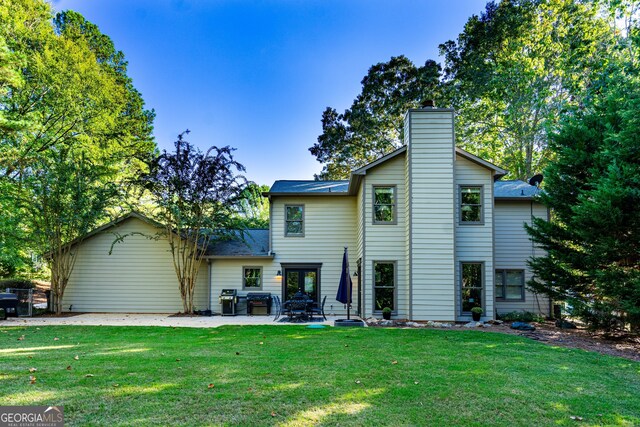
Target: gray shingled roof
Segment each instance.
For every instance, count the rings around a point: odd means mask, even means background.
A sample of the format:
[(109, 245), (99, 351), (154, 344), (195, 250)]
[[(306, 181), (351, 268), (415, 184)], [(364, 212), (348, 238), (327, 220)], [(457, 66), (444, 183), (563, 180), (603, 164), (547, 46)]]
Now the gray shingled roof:
[(272, 194), (284, 194), (289, 193), (293, 194), (308, 193), (347, 193), (349, 186), (349, 180), (329, 181), (301, 181), (278, 180), (273, 185), (269, 191)]
[(269, 230), (263, 229), (252, 229), (244, 231), (244, 241), (238, 232), (236, 239), (211, 242), (206, 252), (205, 257), (235, 257), (260, 256), (264, 257), (269, 256)]
[(542, 190), (525, 182), (520, 180), (508, 180), (506, 181), (496, 181), (494, 184), (494, 197), (497, 199), (505, 198), (514, 199), (530, 199), (539, 194)]

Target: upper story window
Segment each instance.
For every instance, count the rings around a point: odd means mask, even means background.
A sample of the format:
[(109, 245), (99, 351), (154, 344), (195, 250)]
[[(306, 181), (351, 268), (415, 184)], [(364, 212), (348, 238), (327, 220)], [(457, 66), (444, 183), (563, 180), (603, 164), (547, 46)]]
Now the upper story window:
[(506, 301), (524, 301), (525, 297), (524, 291), (525, 287), (525, 279), (524, 270), (505, 270), (497, 269), (495, 277), (495, 295), (497, 300)]
[(262, 268), (258, 267), (243, 267), (243, 289), (253, 290), (262, 288)]
[(460, 222), (466, 224), (482, 224), (484, 220), (483, 216), (482, 195), (483, 191), (481, 186), (460, 186)]
[(373, 224), (397, 224), (397, 197), (396, 186), (373, 186)]
[(296, 236), (300, 237), (304, 236), (304, 205), (285, 205), (285, 236)]

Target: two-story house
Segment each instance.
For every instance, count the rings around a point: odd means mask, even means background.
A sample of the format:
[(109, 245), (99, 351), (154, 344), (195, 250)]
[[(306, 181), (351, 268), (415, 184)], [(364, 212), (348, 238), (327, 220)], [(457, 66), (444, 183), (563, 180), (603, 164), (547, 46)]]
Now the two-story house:
[[(531, 274), (525, 262), (540, 252), (528, 238), (523, 226), (534, 217), (548, 217), (547, 209), (535, 200), (538, 188), (521, 181), (500, 181), (507, 171), (454, 146), (454, 110), (428, 107), (408, 111), (405, 121), (405, 144), (395, 151), (351, 173), (350, 179), (342, 181), (276, 181), (265, 196), (270, 199), (270, 229), (249, 231), (244, 242), (223, 242), (210, 247), (201, 272), (196, 303), (201, 308), (219, 309), (218, 298), (222, 289), (235, 288), (241, 293), (256, 291), (269, 292), (285, 300), (298, 290), (303, 290), (318, 302), (327, 295), (326, 312), (344, 314), (345, 306), (335, 300), (344, 248), (348, 249), (354, 285), (353, 309), (364, 317), (379, 315), (384, 307), (391, 307), (395, 317), (416, 320), (462, 321), (470, 318), (470, 308), (483, 306), (486, 318), (493, 318), (496, 312), (525, 311), (548, 314), (550, 309), (548, 300), (529, 291), (525, 285)], [(136, 215), (110, 225), (83, 243), (65, 299), (65, 305), (71, 304), (79, 311), (178, 311), (181, 305), (169, 256), (161, 246), (143, 250), (146, 254), (133, 256), (123, 244), (116, 259), (109, 261), (103, 252), (111, 238), (104, 235), (111, 227), (136, 228), (153, 226)], [(121, 300), (124, 294), (138, 295), (123, 305), (107, 296), (115, 290)], [(99, 288), (100, 303), (92, 303), (88, 298), (90, 288)], [(132, 251), (161, 242), (129, 242)], [(115, 281), (108, 265), (120, 265)], [(148, 258), (143, 263), (131, 261), (137, 257)], [(96, 268), (105, 275), (97, 279)], [(134, 284), (127, 276), (137, 278)]]

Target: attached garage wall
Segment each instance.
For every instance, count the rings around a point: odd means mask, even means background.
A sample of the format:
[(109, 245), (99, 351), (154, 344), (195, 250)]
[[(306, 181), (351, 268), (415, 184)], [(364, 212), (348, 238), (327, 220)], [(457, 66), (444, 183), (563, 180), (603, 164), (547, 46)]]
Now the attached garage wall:
[[(548, 218), (548, 213), (546, 207), (540, 204), (527, 201), (499, 201), (495, 202), (495, 269), (524, 270), (525, 278), (525, 283), (532, 278), (532, 273), (527, 266), (527, 260), (533, 257), (544, 256), (545, 252), (532, 243), (524, 227), (525, 222), (530, 225), (533, 217)], [(545, 296), (536, 294), (525, 287), (524, 299), (520, 301), (496, 301), (496, 311), (502, 314), (514, 311), (526, 311), (545, 315), (549, 314), (549, 301)]]
[[(123, 242), (115, 245), (110, 256), (109, 251), (117, 234), (141, 233), (148, 236), (156, 235), (158, 229), (136, 218), (131, 218), (90, 238), (78, 246), (77, 260), (63, 299), (63, 308), (66, 312), (71, 305), (74, 312), (121, 312), (144, 313), (175, 313), (183, 310), (181, 298), (169, 248), (166, 239), (151, 240), (141, 235), (128, 235)], [(196, 309), (206, 309), (208, 293), (208, 265), (204, 261), (199, 272), (194, 303)]]

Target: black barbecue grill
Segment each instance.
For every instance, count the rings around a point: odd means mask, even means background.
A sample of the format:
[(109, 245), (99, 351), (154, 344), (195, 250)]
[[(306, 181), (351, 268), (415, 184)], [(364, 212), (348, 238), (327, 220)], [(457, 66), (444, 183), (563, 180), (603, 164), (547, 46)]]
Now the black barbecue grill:
[(236, 307), (238, 300), (237, 293), (237, 289), (223, 289), (219, 297), (219, 301), (222, 306), (222, 310), (221, 315), (226, 316), (236, 316)]
[(247, 314), (250, 315), (261, 314), (266, 315), (270, 315), (271, 309), (272, 298), (270, 293), (255, 292), (251, 292), (246, 295), (247, 303)]
[(0, 320), (4, 320), (7, 317), (18, 317), (18, 298), (16, 294), (10, 293), (0, 293), (0, 308), (3, 309), (0, 313)]

